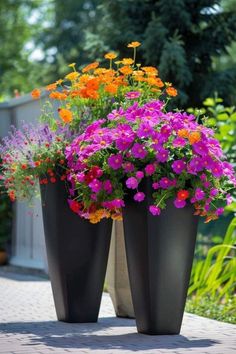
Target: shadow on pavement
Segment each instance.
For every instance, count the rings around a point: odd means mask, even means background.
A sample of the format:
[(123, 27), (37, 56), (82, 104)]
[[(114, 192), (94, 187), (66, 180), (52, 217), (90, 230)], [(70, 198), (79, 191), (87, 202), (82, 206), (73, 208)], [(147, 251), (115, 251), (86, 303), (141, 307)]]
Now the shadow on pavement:
[[(208, 339), (189, 339), (181, 335), (151, 336), (135, 333), (136, 329), (134, 320), (124, 319), (126, 320), (113, 317), (100, 318), (98, 323), (84, 324), (70, 324), (56, 321), (34, 322), (21, 322), (0, 324), (0, 333), (15, 334), (13, 335), (22, 334), (26, 335), (22, 349), (32, 346), (36, 348), (37, 345), (44, 345), (48, 347), (58, 348), (83, 349), (121, 349), (133, 351), (144, 351), (154, 349), (205, 348), (213, 346), (219, 342)], [(125, 330), (121, 328), (126, 326), (125, 332), (130, 330), (130, 333), (122, 333)]]

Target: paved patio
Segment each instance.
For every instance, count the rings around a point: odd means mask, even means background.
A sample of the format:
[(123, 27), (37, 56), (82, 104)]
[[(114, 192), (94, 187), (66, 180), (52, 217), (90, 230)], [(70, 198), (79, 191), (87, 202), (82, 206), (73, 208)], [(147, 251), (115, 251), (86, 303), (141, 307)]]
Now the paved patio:
[(111, 302), (108, 293), (103, 296), (98, 324), (68, 324), (57, 321), (54, 308), (50, 284), (48, 280), (35, 276), (11, 273), (0, 271), (0, 354), (45, 354), (54, 353), (58, 354), (67, 353), (120, 353), (131, 353), (135, 352), (147, 354), (168, 353), (200, 353), (231, 354), (236, 353), (236, 326), (207, 319), (189, 314), (185, 314), (181, 334), (172, 336), (151, 336), (136, 334), (135, 320), (119, 319), (115, 317)]

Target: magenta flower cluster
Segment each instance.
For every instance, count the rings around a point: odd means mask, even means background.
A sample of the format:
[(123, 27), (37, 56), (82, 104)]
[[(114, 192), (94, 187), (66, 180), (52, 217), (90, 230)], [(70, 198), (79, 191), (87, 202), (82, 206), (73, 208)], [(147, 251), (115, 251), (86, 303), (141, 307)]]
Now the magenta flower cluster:
[[(152, 215), (159, 215), (161, 211), (165, 207), (167, 199), (172, 198), (174, 205), (178, 208), (182, 208), (188, 203), (193, 204), (198, 215), (205, 216), (207, 222), (218, 217), (224, 211), (224, 206), (231, 201), (230, 190), (236, 186), (236, 181), (232, 165), (226, 161), (219, 143), (214, 137), (214, 131), (196, 121), (194, 115), (183, 112), (164, 112), (164, 104), (160, 101), (151, 101), (140, 107), (136, 102), (126, 110), (120, 109), (109, 114), (107, 118), (99, 120), (88, 126), (84, 133), (76, 138), (66, 149), (66, 156), (70, 173), (68, 177), (71, 184), (70, 204), (73, 199), (77, 204), (76, 212), (81, 216), (90, 219), (95, 215), (117, 217), (121, 214), (121, 208), (125, 206), (124, 195), (130, 192), (137, 203), (146, 202), (146, 196), (141, 186), (144, 178), (150, 179), (152, 184), (152, 203), (147, 206)], [(99, 175), (93, 171), (100, 171)]]

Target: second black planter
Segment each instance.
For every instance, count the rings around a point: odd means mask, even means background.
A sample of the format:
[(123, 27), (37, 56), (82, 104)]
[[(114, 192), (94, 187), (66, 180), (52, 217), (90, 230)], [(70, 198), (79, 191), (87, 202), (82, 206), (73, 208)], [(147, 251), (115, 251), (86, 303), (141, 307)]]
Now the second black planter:
[(144, 202), (138, 203), (133, 200), (133, 195), (128, 195), (125, 201), (125, 207), (123, 210), (124, 228), (127, 258), (133, 304), (138, 332), (148, 334), (178, 334), (180, 331), (192, 264), (197, 230), (198, 218), (192, 214), (195, 212), (193, 206), (189, 204), (183, 209), (177, 209), (173, 204), (173, 200), (169, 200), (167, 204), (166, 209), (162, 211), (160, 216), (152, 216), (147, 207), (152, 203), (151, 192), (151, 181), (145, 180), (141, 190), (145, 192), (146, 198)]
[(58, 320), (68, 322), (96, 322), (98, 317), (105, 276), (111, 235), (112, 220), (104, 220), (97, 224), (92, 224), (72, 212), (69, 208), (67, 201), (67, 195), (64, 183), (58, 182), (54, 184), (41, 186), (42, 207), (49, 272), (52, 288), (55, 306)]

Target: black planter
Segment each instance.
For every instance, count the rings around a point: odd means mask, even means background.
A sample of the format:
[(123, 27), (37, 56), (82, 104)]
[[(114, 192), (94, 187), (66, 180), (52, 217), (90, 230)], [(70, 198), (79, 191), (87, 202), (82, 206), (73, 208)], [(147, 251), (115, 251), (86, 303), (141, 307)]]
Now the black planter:
[(134, 201), (132, 193), (127, 196), (123, 213), (125, 238), (128, 267), (132, 297), (138, 332), (148, 334), (178, 334), (180, 331), (193, 259), (197, 231), (198, 217), (193, 215), (194, 210), (192, 205), (188, 204), (184, 209), (177, 209), (173, 204), (173, 200), (168, 201), (166, 209), (162, 211), (161, 216), (152, 216), (148, 209), (148, 205), (152, 204), (151, 191), (151, 184), (149, 180), (145, 180), (141, 189), (147, 196), (144, 202), (138, 203)]
[(41, 186), (42, 207), (49, 272), (57, 316), (59, 321), (72, 322), (96, 322), (98, 317), (105, 276), (111, 235), (112, 220), (104, 220), (97, 224), (91, 224), (86, 220), (81, 218), (70, 210), (67, 201), (67, 195), (64, 183), (58, 181), (57, 183)]

